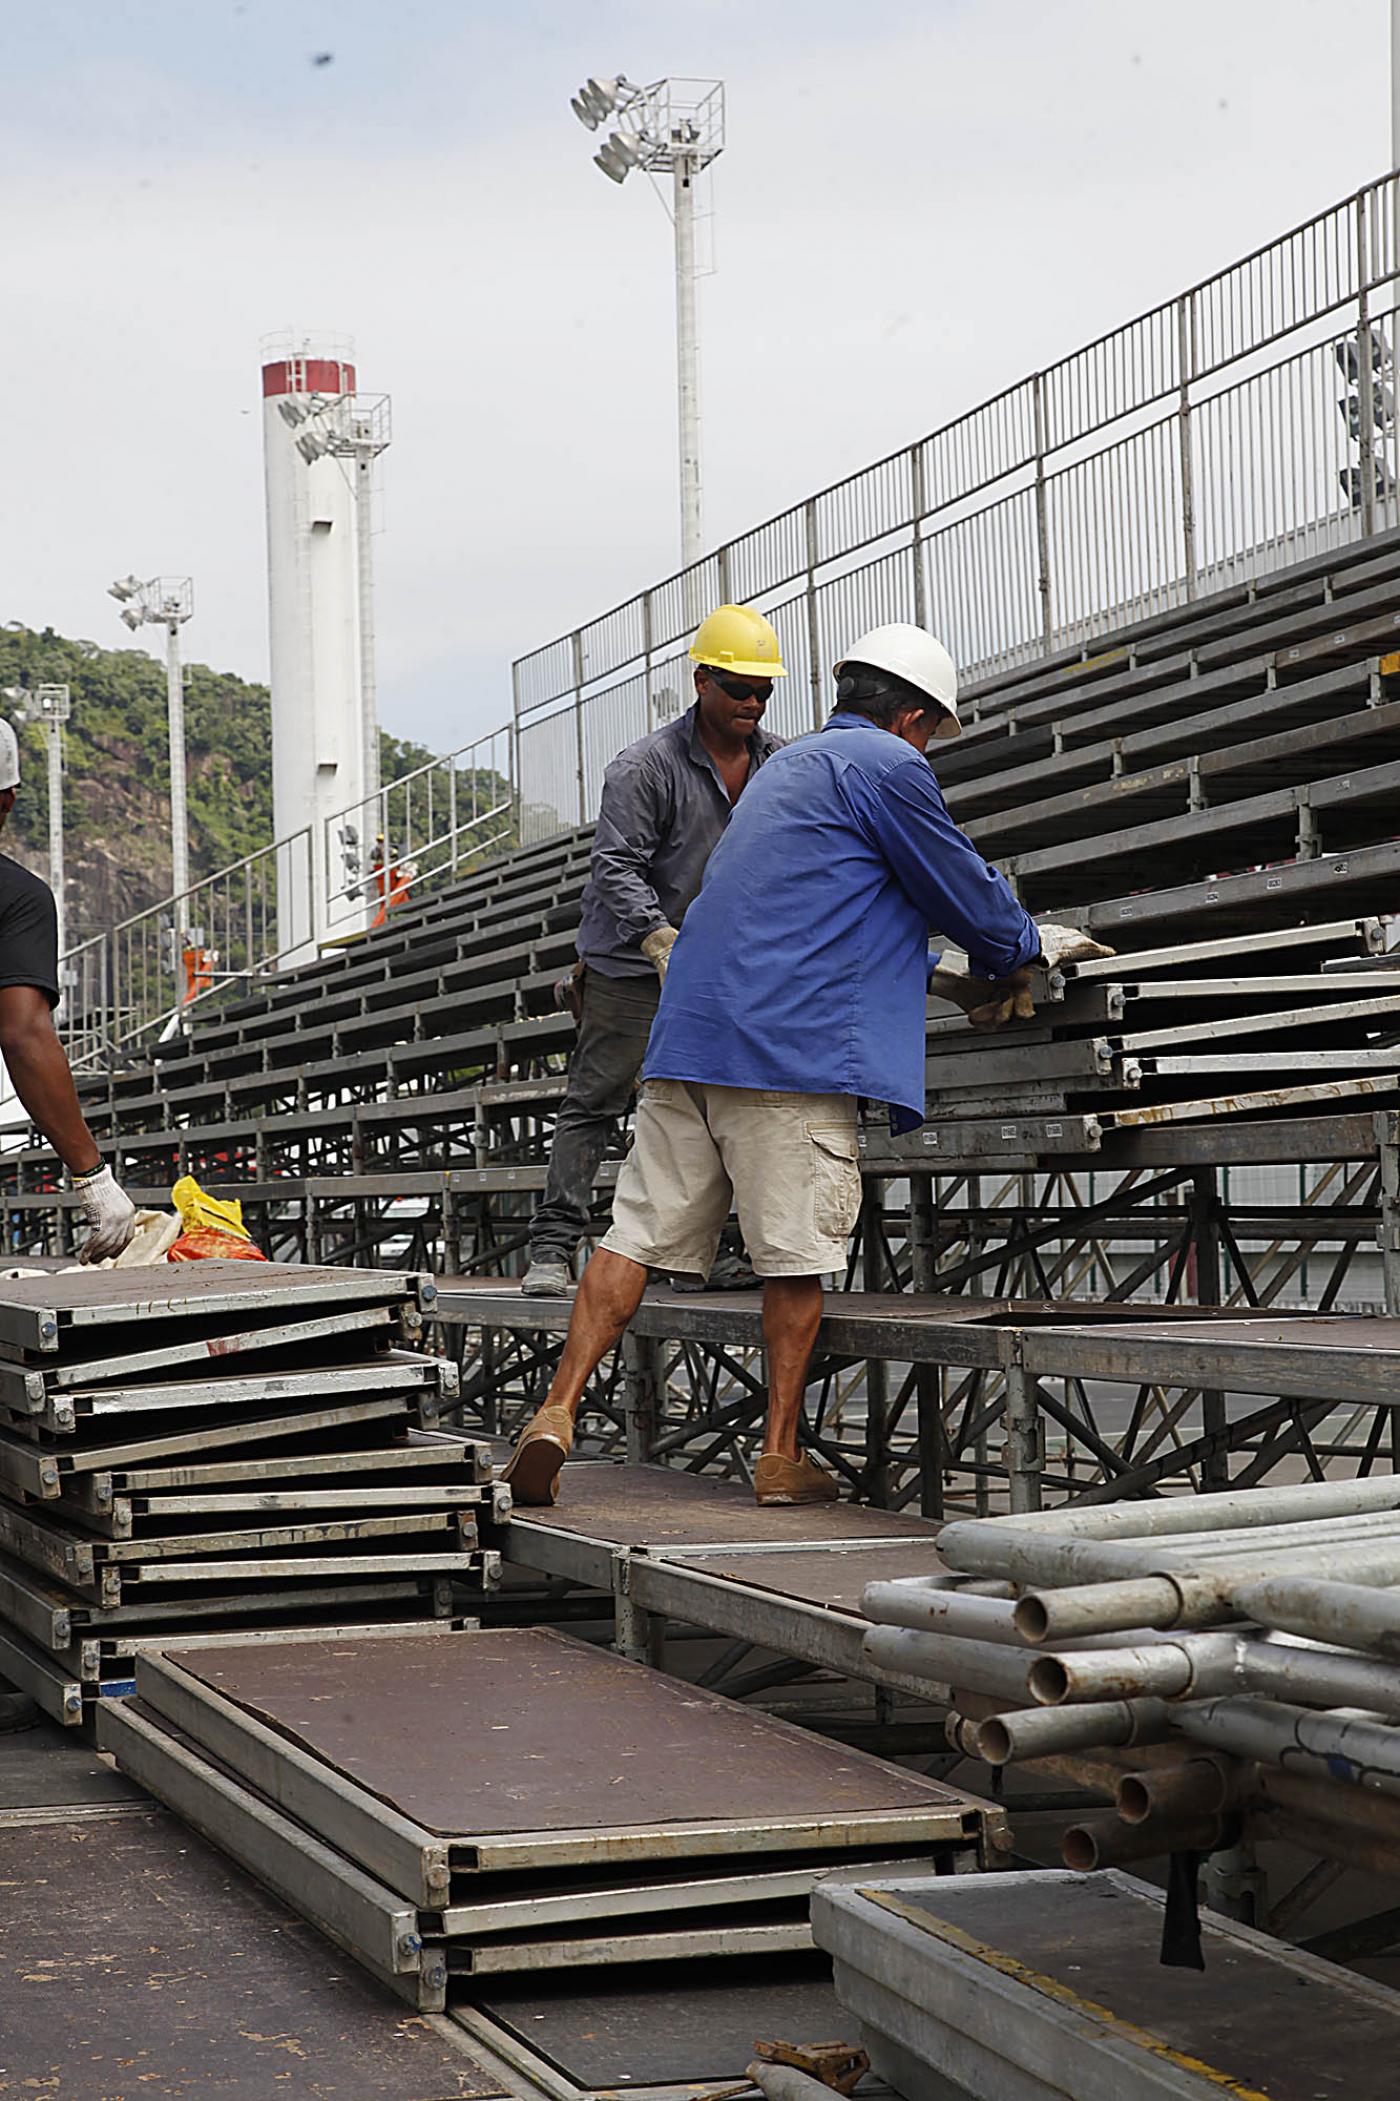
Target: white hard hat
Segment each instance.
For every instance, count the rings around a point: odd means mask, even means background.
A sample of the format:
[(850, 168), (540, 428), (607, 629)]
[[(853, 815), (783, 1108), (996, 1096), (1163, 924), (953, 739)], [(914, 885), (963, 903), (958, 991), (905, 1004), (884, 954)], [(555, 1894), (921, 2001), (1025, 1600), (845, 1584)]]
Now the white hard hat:
[(838, 678), (849, 665), (862, 665), (890, 673), (934, 700), (944, 712), (933, 735), (939, 739), (951, 739), (962, 733), (957, 713), (958, 680), (955, 666), (947, 650), (931, 633), (911, 623), (892, 623), (873, 628), (851, 644), (842, 660), (833, 667)]
[(0, 792), (18, 786), (20, 779), (19, 746), (15, 730), (9, 720), (0, 715)]

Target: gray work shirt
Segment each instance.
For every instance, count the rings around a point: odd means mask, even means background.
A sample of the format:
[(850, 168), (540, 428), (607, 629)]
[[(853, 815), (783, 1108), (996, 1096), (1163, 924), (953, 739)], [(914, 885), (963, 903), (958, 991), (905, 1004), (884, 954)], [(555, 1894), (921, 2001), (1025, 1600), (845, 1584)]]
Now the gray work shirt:
[[(679, 929), (687, 908), (698, 893), (708, 859), (728, 823), (733, 807), (714, 760), (700, 740), (697, 703), (676, 720), (627, 746), (606, 769), (592, 854), (590, 879), (583, 897), (577, 948), (588, 967), (611, 977), (651, 975), (655, 966), (641, 954), (640, 942), (666, 923)], [(751, 735), (748, 779), (783, 742), (760, 727)]]

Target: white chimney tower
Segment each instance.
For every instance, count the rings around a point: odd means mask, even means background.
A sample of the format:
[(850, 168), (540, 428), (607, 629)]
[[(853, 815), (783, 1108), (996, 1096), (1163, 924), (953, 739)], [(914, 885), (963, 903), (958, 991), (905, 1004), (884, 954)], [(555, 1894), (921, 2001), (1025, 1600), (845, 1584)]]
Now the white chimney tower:
[(370, 863), (376, 831), (377, 721), (375, 712), (370, 500), (374, 461), (388, 442), (388, 399), (359, 397), (350, 339), (285, 335), (264, 341), (262, 372), (269, 581), (274, 836), (281, 840), (310, 829), (310, 850), (299, 844), (280, 857), (278, 875), (278, 947), (287, 960), (302, 960), (320, 939), (364, 927), (372, 897)]

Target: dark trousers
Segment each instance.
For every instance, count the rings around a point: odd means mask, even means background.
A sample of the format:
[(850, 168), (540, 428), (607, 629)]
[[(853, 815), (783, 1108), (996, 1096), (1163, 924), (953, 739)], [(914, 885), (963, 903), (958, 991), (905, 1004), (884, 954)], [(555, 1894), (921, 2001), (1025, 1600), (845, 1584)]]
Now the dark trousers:
[(569, 1066), (567, 1091), (556, 1121), (544, 1198), (535, 1211), (529, 1232), (532, 1257), (559, 1257), (567, 1262), (588, 1227), (592, 1187), (601, 1161), (619, 1119), (627, 1113), (659, 1001), (661, 987), (655, 975), (619, 978), (586, 969), (582, 978), (582, 1011), (578, 1037)]

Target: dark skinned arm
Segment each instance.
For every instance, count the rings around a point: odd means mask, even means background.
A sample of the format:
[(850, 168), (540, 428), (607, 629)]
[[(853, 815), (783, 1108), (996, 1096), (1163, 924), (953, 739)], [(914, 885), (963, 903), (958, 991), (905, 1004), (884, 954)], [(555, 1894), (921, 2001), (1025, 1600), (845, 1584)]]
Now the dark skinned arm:
[(49, 1001), (45, 993), (33, 986), (0, 986), (0, 1053), (22, 1106), (72, 1174), (85, 1174), (101, 1163), (98, 1149), (81, 1111), (67, 1058), (54, 1026)]

